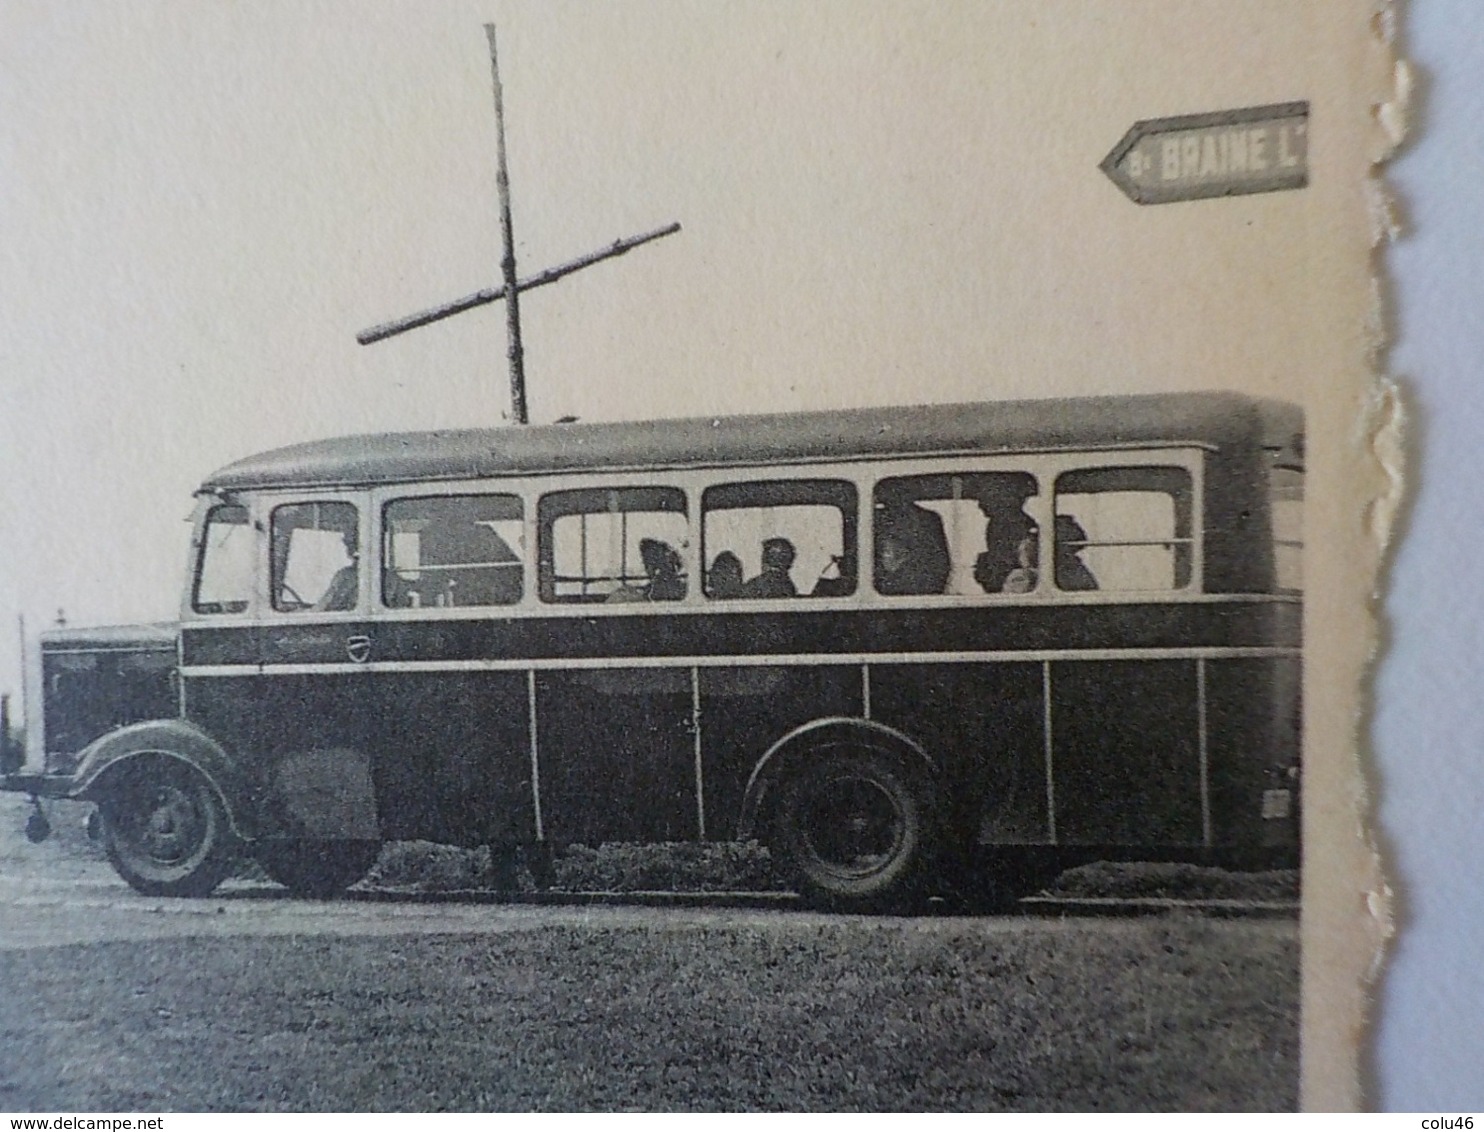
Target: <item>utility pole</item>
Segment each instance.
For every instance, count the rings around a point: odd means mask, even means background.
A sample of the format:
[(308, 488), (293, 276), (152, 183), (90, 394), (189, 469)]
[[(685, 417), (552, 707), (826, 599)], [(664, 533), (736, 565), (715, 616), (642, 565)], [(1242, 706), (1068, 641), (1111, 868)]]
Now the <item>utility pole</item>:
[(513, 236), (502, 88), (498, 64), (495, 25), (485, 24), (492, 73), (497, 132), (497, 186), (502, 244), (501, 287), (482, 290), (445, 304), (368, 328), (356, 336), (364, 346), (476, 307), (504, 299), (506, 306), (507, 349), (512, 422), (522, 425), (529, 423), (519, 305), (519, 293), (546, 285), (593, 264), (624, 254), (636, 247), (679, 231), (679, 222), (637, 236), (616, 240), (611, 246), (541, 272), (525, 280), (518, 280)]
[(501, 263), (505, 294), (511, 410), (513, 423), (522, 425), (528, 423), (519, 310), (519, 289), (517, 279), (506, 145), (502, 87), (498, 64), (495, 24), (485, 24), (492, 70), (494, 102), (497, 127), (497, 146), (498, 160), (497, 181), (503, 254)]

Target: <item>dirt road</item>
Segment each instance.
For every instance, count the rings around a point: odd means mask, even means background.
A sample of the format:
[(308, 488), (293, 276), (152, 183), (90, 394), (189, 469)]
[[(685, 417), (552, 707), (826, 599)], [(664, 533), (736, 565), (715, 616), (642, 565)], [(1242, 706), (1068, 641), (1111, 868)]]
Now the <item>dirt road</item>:
[[(772, 909), (726, 898), (660, 907), (638, 903), (503, 903), (486, 899), (463, 901), (412, 897), (397, 893), (358, 892), (330, 901), (294, 899), (272, 886), (229, 881), (211, 898), (191, 900), (153, 899), (133, 893), (103, 865), (82, 862), (68, 871), (72, 876), (0, 874), (0, 951), (125, 941), (280, 936), (382, 936), (444, 934), (499, 934), (551, 927), (689, 931), (706, 927), (803, 932), (850, 921), (866, 924), (884, 922), (877, 917), (845, 917), (790, 908)], [(897, 921), (925, 937), (973, 933), (1097, 931), (1113, 934), (1134, 930), (1136, 921), (1104, 916), (1022, 916), (930, 916)], [(1222, 930), (1281, 940), (1297, 940), (1297, 922), (1280, 916), (1245, 922), (1221, 920)]]
[[(405, 934), (500, 933), (550, 926), (629, 927), (691, 929), (707, 926), (753, 927), (786, 924), (791, 932), (840, 923), (843, 917), (810, 913), (765, 896), (749, 900), (674, 899), (668, 907), (645, 906), (641, 900), (604, 906), (576, 899), (548, 904), (502, 903), (487, 897), (451, 900), (400, 893), (359, 891), (334, 901), (297, 900), (276, 886), (229, 880), (211, 898), (192, 900), (147, 898), (130, 891), (81, 831), (82, 807), (53, 806), (54, 837), (36, 846), (19, 836), (28, 809), (18, 796), (0, 796), (0, 909), (0, 950), (191, 937), (230, 938), (244, 936), (387, 936)], [(955, 935), (963, 932), (1052, 931), (1072, 925), (1112, 933), (1126, 930), (1113, 918), (1082, 919), (1061, 916), (1076, 905), (1049, 908), (1051, 916), (935, 916), (903, 921), (926, 935)], [(1281, 917), (1277, 923), (1236, 928), (1282, 939), (1297, 939), (1297, 924)]]

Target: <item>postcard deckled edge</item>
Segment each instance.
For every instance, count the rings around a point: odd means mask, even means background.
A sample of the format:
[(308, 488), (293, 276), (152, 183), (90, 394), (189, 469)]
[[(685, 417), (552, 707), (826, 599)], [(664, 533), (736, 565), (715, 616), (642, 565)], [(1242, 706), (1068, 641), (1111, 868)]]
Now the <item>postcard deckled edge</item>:
[[(1338, 827), (1327, 830), (1344, 858), (1322, 874), (1326, 881), (1343, 878), (1343, 891), (1325, 891), (1312, 870), (1305, 870), (1302, 1108), (1309, 1111), (1353, 1111), (1378, 1105), (1371, 1060), (1374, 997), (1396, 929), (1394, 893), (1387, 876), (1377, 833), (1369, 732), (1377, 669), (1384, 643), (1380, 609), (1399, 514), (1408, 501), (1406, 406), (1401, 390), (1388, 373), (1388, 356), (1393, 336), (1386, 264), (1387, 246), (1404, 235), (1403, 213), (1386, 179), (1386, 166), (1411, 135), (1413, 74), (1398, 48), (1401, 0), (1371, 0), (1368, 18), (1374, 66), (1367, 76), (1371, 121), (1364, 189), (1370, 224), (1369, 301), (1362, 335), (1367, 387), (1357, 415), (1352, 465), (1365, 479), (1353, 498), (1361, 503), (1359, 543), (1366, 548), (1368, 561), (1359, 568), (1371, 578), (1366, 598), (1364, 661), (1355, 690), (1347, 768), (1354, 792), (1348, 803), (1354, 831), (1347, 843)], [(1354, 909), (1350, 939), (1337, 939), (1314, 929), (1344, 922), (1347, 909)]]

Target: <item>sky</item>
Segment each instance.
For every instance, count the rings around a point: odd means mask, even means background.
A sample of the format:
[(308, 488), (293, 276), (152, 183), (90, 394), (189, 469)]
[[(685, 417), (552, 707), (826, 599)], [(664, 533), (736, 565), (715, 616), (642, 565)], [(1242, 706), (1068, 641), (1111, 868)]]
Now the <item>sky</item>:
[[(491, 77), (483, 22), (499, 25), (517, 254), (524, 275), (675, 220), (683, 232), (525, 297), (522, 310), (532, 420), (599, 420), (1152, 389), (1232, 388), (1291, 395), (1308, 313), (1269, 264), (1303, 239), (1316, 194), (1286, 193), (1145, 209), (1128, 202), (1096, 165), (1137, 119), (1305, 97), (1307, 58), (1280, 1), (1197, 5), (1199, 20), (1159, 20), (1157, 3), (1118, 6), (1142, 27), (1133, 52), (1110, 51), (1109, 5), (553, 3), (86, 3), (0, 0), (0, 546), (0, 621), (99, 623), (174, 615), (193, 489), (213, 468), (258, 450), (331, 434), (501, 423), (507, 404), (503, 308), (493, 306), (365, 348), (356, 331), (496, 283), (500, 258)], [(0, 633), (0, 687), (17, 685), (10, 629)], [(1272, 278), (1271, 295), (1232, 302), (1232, 281)]]

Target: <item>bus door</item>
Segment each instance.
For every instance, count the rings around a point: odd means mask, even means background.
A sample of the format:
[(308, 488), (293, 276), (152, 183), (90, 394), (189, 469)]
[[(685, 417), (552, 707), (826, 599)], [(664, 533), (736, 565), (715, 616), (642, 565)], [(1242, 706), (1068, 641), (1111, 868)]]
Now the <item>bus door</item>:
[[(1023, 468), (996, 468), (991, 461), (912, 461), (877, 480), (872, 493), (872, 583), (879, 612), (874, 614), (877, 647), (899, 653), (942, 653), (941, 660), (876, 664), (870, 669), (871, 717), (915, 737), (942, 762), (947, 822), (965, 839), (998, 844), (1044, 844), (1052, 838), (1044, 756), (1041, 664), (1015, 655), (1036, 648), (1045, 617), (1038, 607), (1037, 533), (1045, 502), (1037, 477)], [(989, 652), (991, 658), (965, 660), (975, 652)]]
[(772, 744), (805, 724), (820, 718), (860, 718), (868, 715), (866, 666), (854, 658), (833, 663), (821, 658), (835, 652), (860, 653), (867, 644), (837, 599), (853, 597), (858, 587), (858, 489), (854, 481), (816, 467), (807, 477), (783, 478), (776, 473), (708, 485), (702, 493), (701, 560), (705, 565), (703, 595), (709, 611), (700, 647), (715, 663), (698, 672), (696, 700), (700, 718), (698, 747), (708, 839), (735, 837), (745, 789), (756, 763)]
[(1203, 662), (1192, 654), (1220, 637), (1218, 605), (1180, 599), (1200, 590), (1200, 548), (1195, 533), (1200, 456), (1173, 452), (1108, 454), (1095, 466), (1072, 467), (1054, 476), (1054, 527), (1042, 533), (1042, 557), (1054, 566), (1042, 581), (1075, 606), (1076, 620), (1066, 640), (1056, 641), (1064, 657), (1044, 664), (1049, 763), (1054, 797), (1055, 839), (1062, 844), (1195, 846), (1210, 839), (1210, 819), (1204, 730)]
[(427, 839), (459, 844), (503, 844), (534, 841), (538, 836), (531, 752), (529, 672), (520, 630), (534, 621), (511, 616), (527, 591), (525, 503), (521, 493), (496, 490), (450, 494), (413, 494), (402, 488), (377, 495), (381, 572), (373, 581), (374, 653), (381, 661), (374, 676), (376, 733), (372, 741), (386, 837), (401, 839)]
[(695, 615), (684, 612), (694, 594), (689, 512), (684, 489), (671, 485), (593, 486), (545, 493), (538, 504), (539, 600), (552, 616), (540, 619), (541, 638), (531, 642), (543, 663), (532, 675), (544, 836), (559, 842), (668, 841), (696, 839), (701, 823), (695, 756), (694, 670), (684, 659), (692, 653)]
[(195, 531), (189, 586), (181, 612), (181, 692), (183, 716), (218, 740), (237, 760), (261, 798), (271, 792), (266, 769), (252, 754), (258, 722), (262, 715), (259, 638), (265, 587), (259, 583), (266, 556), (265, 526), (253, 501), (230, 497), (203, 497)]
[(267, 501), (262, 517), (268, 532), (267, 595), (255, 634), (259, 670), (244, 754), (260, 768), (270, 806), (266, 828), (280, 835), (299, 838), (376, 839), (381, 836), (371, 773), (371, 744), (377, 708), (367, 663), (372, 657), (372, 636), (367, 617), (367, 528), (362, 499), (342, 494)]

